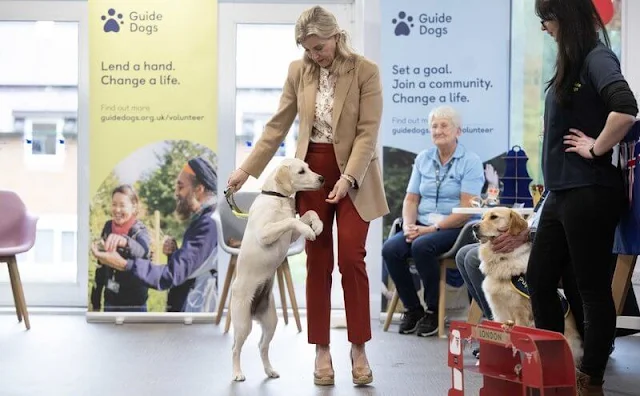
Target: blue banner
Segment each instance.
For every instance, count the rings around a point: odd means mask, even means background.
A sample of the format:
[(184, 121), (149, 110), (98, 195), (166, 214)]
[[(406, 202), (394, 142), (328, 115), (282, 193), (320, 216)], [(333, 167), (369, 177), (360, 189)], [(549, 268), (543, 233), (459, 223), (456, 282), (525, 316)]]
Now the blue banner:
[[(461, 118), (462, 130), (461, 143), (477, 154), (486, 165), (490, 164), (502, 178), (507, 169), (504, 158), (511, 148), (509, 141), (511, 0), (468, 1), (464, 0), (381, 0), (381, 72), (384, 100), (380, 140), (383, 147), (383, 172), (390, 213), (384, 219), (384, 237), (388, 235), (393, 221), (401, 215), (403, 201), (414, 158), (420, 152), (432, 146), (428, 116), (433, 108), (442, 105), (454, 106)], [(382, 309), (386, 311), (386, 302), (391, 293), (386, 270), (383, 265), (383, 288)], [(447, 284), (457, 287), (463, 283), (458, 271), (447, 271)], [(509, 195), (514, 195), (518, 187), (512, 183), (509, 187)], [(511, 169), (520, 169), (522, 164), (511, 163)], [(526, 193), (530, 180), (527, 174), (524, 183)], [(526, 164), (526, 156), (520, 152), (521, 162)], [(419, 278), (415, 274), (414, 281), (419, 285)]]
[(452, 105), (461, 115), (463, 132), (461, 142), (480, 156), (484, 162), (505, 153), (509, 148), (509, 93), (510, 71), (510, 0), (465, 1), (461, 0), (392, 0), (381, 1), (381, 46), (381, 68), (384, 96), (384, 110), (382, 124), (382, 146), (417, 153), (431, 146), (428, 116), (431, 109), (440, 105)]

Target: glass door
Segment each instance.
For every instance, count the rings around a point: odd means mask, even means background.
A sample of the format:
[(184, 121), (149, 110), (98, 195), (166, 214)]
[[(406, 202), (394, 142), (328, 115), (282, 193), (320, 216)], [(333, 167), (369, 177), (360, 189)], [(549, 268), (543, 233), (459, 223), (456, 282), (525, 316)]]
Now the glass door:
[[(88, 48), (87, 3), (76, 1), (0, 1), (0, 48), (0, 189), (15, 191), (22, 199), (30, 212), (38, 216), (35, 247), (17, 258), (28, 306), (86, 306), (87, 274), (87, 250), (83, 235), (87, 223), (86, 176), (79, 164), (87, 163), (86, 151), (87, 139), (87, 52)], [(0, 262), (0, 306), (13, 305), (6, 265)]]
[[(220, 3), (220, 37), (230, 38), (219, 42), (220, 76), (220, 128), (227, 133), (220, 133), (219, 171), (225, 181), (232, 170), (242, 163), (261, 134), (265, 123), (276, 111), (290, 62), (302, 56), (304, 50), (296, 45), (294, 37), (294, 25), (301, 12), (313, 4), (255, 4)], [(258, 180), (250, 178), (242, 190), (258, 191), (265, 176), (286, 157), (294, 157), (298, 130), (297, 118), (285, 141)], [(289, 259), (297, 300), (300, 308), (305, 308), (306, 255), (302, 253)], [(323, 6), (335, 14), (341, 27), (350, 33), (351, 39), (355, 44), (352, 4), (328, 4)], [(334, 273), (332, 300), (332, 309), (344, 308), (340, 275), (336, 265)], [(225, 277), (228, 260), (226, 256), (220, 258), (221, 280)], [(276, 298), (276, 304), (280, 305), (280, 299)]]

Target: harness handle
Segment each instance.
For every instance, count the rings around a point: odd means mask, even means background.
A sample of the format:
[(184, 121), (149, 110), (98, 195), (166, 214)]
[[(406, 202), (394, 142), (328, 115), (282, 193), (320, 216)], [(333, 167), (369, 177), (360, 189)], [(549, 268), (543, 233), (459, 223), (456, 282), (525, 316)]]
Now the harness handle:
[(225, 198), (232, 212), (237, 218), (246, 219), (248, 218), (248, 213), (244, 213), (238, 206), (235, 201), (233, 195), (235, 191), (232, 187), (228, 187), (224, 192)]

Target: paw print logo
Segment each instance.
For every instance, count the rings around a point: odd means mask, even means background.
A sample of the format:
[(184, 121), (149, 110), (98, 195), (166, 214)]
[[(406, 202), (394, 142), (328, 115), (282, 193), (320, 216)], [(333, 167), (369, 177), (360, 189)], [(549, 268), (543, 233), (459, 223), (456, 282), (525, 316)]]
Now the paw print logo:
[(408, 15), (403, 11), (399, 12), (397, 19), (393, 17), (392, 22), (395, 26), (394, 32), (396, 36), (407, 36), (410, 34), (411, 30), (414, 26), (413, 21), (413, 17)]
[(120, 31), (120, 24), (124, 23), (123, 19), (123, 15), (119, 12), (116, 16), (116, 10), (112, 8), (108, 10), (108, 16), (104, 15), (100, 18), (104, 21), (106, 21), (103, 28), (104, 32), (112, 32), (116, 33)]

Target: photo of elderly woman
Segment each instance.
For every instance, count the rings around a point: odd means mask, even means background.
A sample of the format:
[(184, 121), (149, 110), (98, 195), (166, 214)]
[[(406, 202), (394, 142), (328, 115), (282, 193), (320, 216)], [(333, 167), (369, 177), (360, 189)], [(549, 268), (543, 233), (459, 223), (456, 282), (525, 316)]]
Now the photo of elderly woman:
[[(113, 190), (111, 196), (111, 214), (112, 218), (105, 223), (101, 235), (101, 239), (104, 250), (108, 252), (115, 251), (124, 258), (130, 259), (141, 258), (145, 259), (149, 257), (151, 238), (145, 225), (137, 218), (139, 203), (138, 195), (130, 185), (120, 185)], [(95, 284), (91, 292), (91, 300), (94, 310), (98, 312), (103, 305), (105, 312), (117, 312), (124, 311), (147, 312), (148, 287), (131, 273), (118, 271), (98, 263), (98, 267), (95, 273)], [(101, 303), (104, 297), (104, 305)]]

